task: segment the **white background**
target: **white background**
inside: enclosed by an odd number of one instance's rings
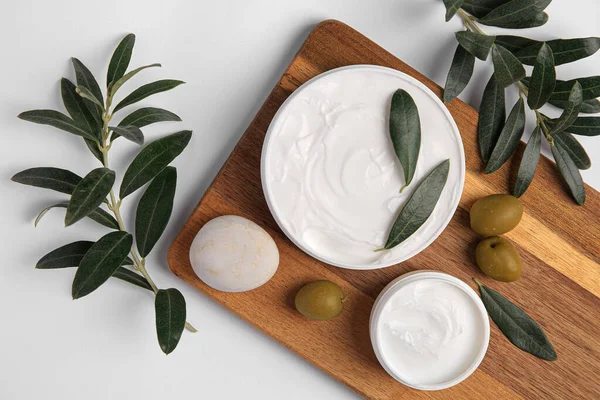
[[[144,398],[260,399],[355,398],[349,390],[182,282],[168,271],[165,260],[167,248],[311,29],[321,20],[333,18],[346,22],[442,85],[455,47],[454,32],[462,28],[458,18],[445,24],[442,0],[354,0],[256,1],[112,0],[93,1],[3,0],[0,18],[0,40],[2,55],[0,70],[0,245],[3,253],[0,268],[0,399],[111,399]],[[63,197],[58,193],[14,184],[8,180],[17,171],[36,166],[54,166],[70,169],[82,176],[97,165],[78,138],[55,129],[20,121],[16,117],[21,111],[37,108],[62,109],[59,92],[59,77],[74,78],[69,57],[78,56],[104,84],[107,63],[117,42],[129,31],[138,35],[131,67],[160,61],[164,68],[145,71],[121,89],[124,93],[151,79],[170,78],[186,80],[187,84],[172,91],[149,98],[142,104],[163,107],[179,114],[185,122],[177,124],[157,124],[145,130],[149,139],[183,128],[194,130],[194,137],[185,152],[175,161],[179,174],[175,211],[167,232],[148,262],[151,274],[162,288],[176,286],[186,295],[189,320],[200,330],[195,336],[185,332],[177,351],[166,357],[158,347],[154,325],[153,298],[149,293],[113,279],[92,295],[77,301],[70,300],[70,287],[75,269],[44,271],[32,268],[40,256],[60,245],[81,239],[96,240],[105,230],[88,220],[66,229],[62,228],[63,210],[52,210],[35,230],[32,221],[39,210]],[[600,36],[598,0],[556,0],[547,10],[552,18],[545,27],[520,33],[544,40],[558,37]],[[560,66],[558,76],[564,79],[599,74],[599,54],[573,65]],[[491,69],[479,60],[472,85],[460,97],[476,107]],[[121,173],[138,148],[121,139],[113,157],[113,166]],[[581,138],[592,159],[600,163],[600,138]],[[597,165],[583,174],[587,182],[600,189],[600,176]],[[125,214],[129,216],[138,197],[132,196],[125,201]]]

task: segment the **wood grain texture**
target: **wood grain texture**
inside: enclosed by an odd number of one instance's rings
[[[417,256],[396,266],[372,271],[350,271],[326,265],[308,256],[292,244],[277,226],[266,205],[260,182],[260,154],[265,133],[277,109],[296,88],[314,76],[337,67],[358,64],[372,64],[391,67],[415,77],[441,97],[440,87],[351,28],[337,21],[325,21],[314,29],[258,113],[219,174],[194,211],[170,249],[168,261],[173,273],[365,397],[377,399],[424,398],[456,399],[489,398],[522,398],[587,399],[600,398],[600,227],[600,194],[588,186],[586,205],[579,208],[567,195],[551,161],[542,157],[533,185],[522,198],[526,214],[518,228],[507,235],[518,248],[525,264],[521,281],[508,284],[493,281],[484,276],[474,264],[474,248],[479,238],[469,228],[468,211],[473,201],[487,194],[508,192],[518,168],[517,162],[509,163],[493,175],[483,175],[476,140],[477,111],[457,99],[447,105],[461,132],[467,160],[467,177],[459,208],[446,230],[431,246]],[[435,269],[451,274],[472,285],[472,277],[497,290],[524,309],[543,327],[558,353],[558,361],[545,362],[511,345],[493,323],[489,350],[479,369],[467,380],[451,389],[435,392],[422,392],[405,387],[388,376],[377,361],[371,347],[368,330],[369,316],[374,299],[386,284],[401,274],[418,269]],[[280,267],[274,278],[262,287],[246,293],[224,293],[213,290],[198,279],[191,268],[188,257],[189,247],[198,230],[210,219],[225,214],[235,214],[251,219],[265,228],[274,238],[280,251]],[[293,296],[304,283],[318,279],[328,279],[338,283],[348,295],[343,313],[336,319],[326,322],[308,321],[293,309]]]

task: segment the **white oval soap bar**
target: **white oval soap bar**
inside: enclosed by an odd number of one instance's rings
[[[255,223],[243,217],[228,215],[215,218],[204,225],[197,234],[190,248],[190,259],[192,267],[199,278],[205,283],[215,289],[227,292],[241,292],[254,289],[266,283],[276,272],[279,262],[279,254],[276,244],[269,234],[261,227]]]

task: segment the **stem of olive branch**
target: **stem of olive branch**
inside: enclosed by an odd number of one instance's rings
[[[108,168],[108,153],[111,147],[110,140],[110,132],[108,125],[113,115],[108,113],[112,102],[112,97],[109,91],[107,95],[105,110],[102,117],[103,121],[102,136],[102,142],[99,146],[103,156],[103,163],[106,168]],[[158,288],[148,273],[145,264],[145,259],[138,256],[137,251],[132,247],[130,251],[134,264],[134,268],[141,273],[148,282],[155,294],[158,292]],[[121,203],[121,199],[117,200],[112,188],[109,193],[109,200],[108,207],[113,213],[117,221],[120,231],[126,231],[120,209]],[[186,320],[185,327],[189,331],[193,333],[198,331],[190,324]]]

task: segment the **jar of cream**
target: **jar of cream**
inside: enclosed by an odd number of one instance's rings
[[[484,305],[475,291],[462,281],[445,273],[433,271],[415,271],[401,276],[387,285],[375,301],[370,318],[370,336],[375,353],[380,363],[391,376],[403,384],[416,389],[425,390],[440,390],[456,385],[472,374],[482,361],[488,348],[490,332],[489,320]]]

